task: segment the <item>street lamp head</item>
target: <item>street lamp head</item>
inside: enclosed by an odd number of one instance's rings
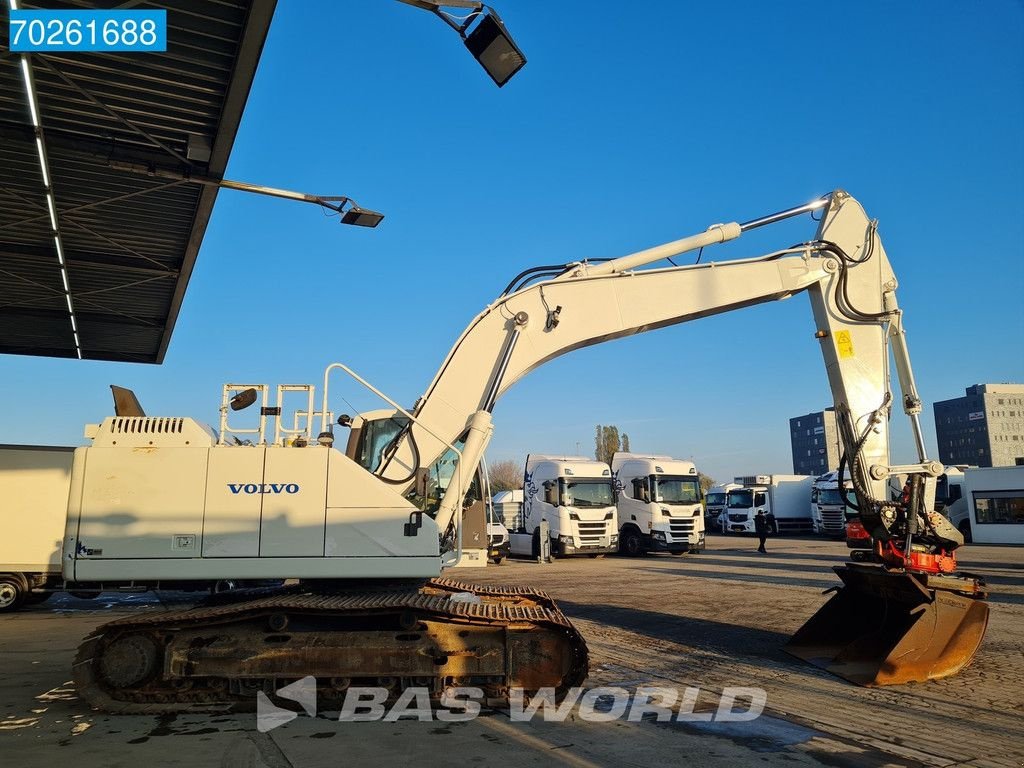
[[[512,39],[498,13],[492,8],[477,0],[400,0],[400,2],[432,12],[458,33],[473,56],[497,85],[501,87],[526,64],[526,57]],[[467,9],[471,12],[464,17],[455,17],[443,10],[445,6]]]
[[[481,65],[498,87],[502,87],[508,80],[526,64],[525,56],[512,39],[497,12],[485,5],[481,19],[469,33],[464,35],[464,42],[468,50]]]
[[[385,216],[381,213],[359,207],[354,204],[343,212],[340,219],[341,223],[350,225],[374,228],[380,224]]]

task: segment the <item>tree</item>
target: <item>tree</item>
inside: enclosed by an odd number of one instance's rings
[[[491,492],[496,493],[503,491],[517,490],[523,488],[523,466],[514,460],[502,460],[489,465],[489,475]]]
[[[712,478],[704,473],[698,472],[699,481],[702,494],[706,494],[711,487],[716,484],[716,481]]]
[[[624,433],[620,434],[616,425],[597,425],[595,432],[595,459],[610,464],[614,453],[621,450],[629,451],[629,440],[628,435]]]

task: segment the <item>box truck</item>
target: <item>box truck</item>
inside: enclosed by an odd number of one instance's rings
[[[968,542],[998,544],[1024,544],[1024,466],[1005,466],[985,468],[965,468],[961,474],[946,473],[949,491],[945,513]]]
[[[50,592],[34,591],[61,582],[62,544],[65,532],[74,448],[64,447],[16,445],[0,445],[0,517],[4,532],[0,539],[0,611],[14,610],[26,602],[38,602],[49,596]]]
[[[705,533],[699,477],[694,463],[662,455],[646,455],[618,452],[612,458],[612,471],[617,491],[617,515],[619,526],[619,550],[625,554],[635,556],[651,551],[665,551],[679,555],[689,552],[699,552],[705,545]]]
[[[738,476],[735,481],[740,487],[728,492],[726,518],[723,531],[733,533],[755,533],[754,517],[759,510],[774,517],[774,533],[810,533],[813,529],[810,499],[814,475],[775,475]]]
[[[541,555],[540,536],[541,521],[548,522],[551,555],[562,556],[579,554],[600,555],[618,550],[618,530],[611,468],[603,462],[581,457],[531,454],[527,456],[524,477],[522,523],[510,536],[511,554],[537,557]]]

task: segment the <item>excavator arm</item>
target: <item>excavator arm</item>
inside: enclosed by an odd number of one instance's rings
[[[897,282],[873,221],[853,197],[838,190],[818,201],[752,221],[711,226],[706,232],[602,263],[583,262],[527,271],[471,322],[455,344],[404,427],[387,446],[373,468],[386,483],[407,484],[454,441],[462,443],[457,466],[463,478],[475,471],[492,432],[490,415],[498,398],[521,378],[545,362],[574,349],[807,292],[834,403],[843,450],[840,484],[850,477],[860,519],[875,541],[870,564],[852,563],[834,568],[844,585],[794,636],[785,649],[794,655],[859,684],[877,686],[953,675],[974,657],[986,629],[988,613],[982,580],[955,574],[955,550],[963,541],[958,531],[934,510],[935,481],[944,467],[927,457],[919,417],[922,407],[910,363],[901,313],[896,300]],[[663,259],[740,237],[746,231],[814,210],[822,211],[814,239],[756,258],[643,270]],[[909,421],[917,452],[915,463],[894,466],[890,461],[889,422],[893,407],[901,408]],[[450,483],[435,516],[440,531],[450,531],[461,513],[465,483]],[[890,478],[905,478],[902,495],[891,499]],[[897,399],[891,389],[890,364],[895,366],[900,391]]]
[[[491,434],[490,414],[501,395],[537,366],[575,349],[807,292],[840,426],[846,460],[865,526],[881,540],[898,539],[898,547],[906,549],[908,536],[934,547],[955,548],[958,534],[951,528],[938,533],[928,515],[941,465],[927,459],[918,416],[922,407],[912,374],[895,290],[897,283],[874,223],[855,199],[839,190],[815,202],[752,221],[712,226],[704,233],[609,261],[576,263],[550,269],[551,275],[525,273],[471,322],[454,345],[412,413],[413,418],[370,466],[384,481],[411,488],[417,473],[458,441],[464,444],[460,458],[463,478],[474,472]],[[641,269],[657,261],[740,237],[744,232],[817,209],[822,214],[814,239],[756,258],[682,266]],[[893,351],[901,392],[899,403],[910,420],[918,452],[916,464],[892,467],[889,458],[889,416],[894,403],[890,387],[890,345]],[[442,532],[458,516],[466,483],[450,485],[436,517]],[[896,472],[911,476],[912,498],[896,504],[888,499],[887,481]],[[911,500],[916,513],[906,513]]]

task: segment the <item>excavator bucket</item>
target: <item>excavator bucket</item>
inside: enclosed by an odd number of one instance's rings
[[[972,578],[914,576],[910,573],[888,571],[877,565],[849,564],[833,568],[844,583],[826,604],[797,631],[783,650],[860,686],[879,686],[926,681],[956,674],[971,662],[980,645],[987,626],[989,612],[981,582]]]

